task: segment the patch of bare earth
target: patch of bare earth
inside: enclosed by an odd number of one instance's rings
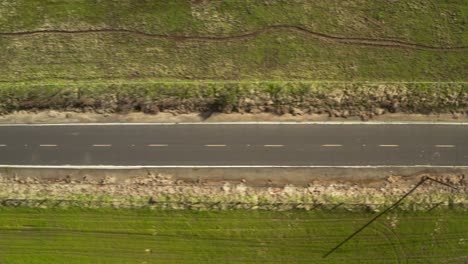
[[[232,113],[228,114],[222,113],[197,113],[179,114],[171,111],[158,113],[153,115],[139,112],[131,112],[126,114],[87,112],[66,112],[50,110],[48,111],[37,111],[33,112],[21,111],[4,115],[0,115],[0,122],[5,124],[10,123],[99,123],[114,122],[119,123],[123,122],[128,123],[179,122],[282,122],[299,122],[322,121],[363,121],[358,117],[353,117],[345,118],[338,116],[331,116],[328,114],[304,114],[300,113],[279,115],[271,113],[259,113],[255,114],[249,113]],[[375,116],[369,121],[404,121],[439,122],[468,122],[468,115],[463,115],[458,113],[450,114],[427,114],[429,115],[417,114],[387,113]]]

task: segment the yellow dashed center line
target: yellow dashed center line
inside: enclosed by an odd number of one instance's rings
[[[205,145],[205,147],[226,147],[226,145]]]
[[[320,146],[324,147],[341,147],[344,145],[336,144],[325,144]]]
[[[435,147],[440,148],[453,148],[456,146],[454,145],[435,145]]]
[[[395,148],[400,146],[398,145],[379,145],[379,147],[394,147]]]

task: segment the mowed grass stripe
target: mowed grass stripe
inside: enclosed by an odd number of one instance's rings
[[[22,263],[33,260],[37,263],[46,263],[52,259],[60,263],[110,263],[119,259],[133,261],[138,260],[150,262],[157,261],[184,263],[203,262],[213,262],[251,263],[256,262],[273,263],[282,262],[319,263],[323,261],[322,254],[370,219],[374,214],[337,212],[333,213],[297,211],[291,212],[225,211],[219,212],[121,210],[34,210],[22,208],[0,209],[0,247],[5,254],[1,256],[8,263]],[[397,240],[393,235],[388,236],[388,225],[390,220],[383,218],[374,223],[372,228],[365,230],[333,256],[332,262],[348,260],[357,262],[376,260],[393,261],[395,256],[395,247],[401,247],[407,252],[411,252],[411,258],[426,262],[430,260],[461,256],[465,251],[456,243],[468,232],[466,223],[468,212],[436,212],[428,214],[406,214],[402,216],[397,215],[398,225],[392,232],[399,236]],[[436,237],[439,247],[430,254],[421,249],[423,245],[430,246],[435,240],[430,235],[437,221],[444,223],[444,231]],[[39,255],[44,261],[36,261]],[[144,249],[150,249],[150,254]]]

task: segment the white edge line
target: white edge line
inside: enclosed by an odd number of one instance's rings
[[[95,144],[91,146],[95,147],[112,147],[112,145],[110,144]]]
[[[344,145],[338,144],[323,144],[325,145],[321,145],[321,147],[341,147]]]
[[[228,145],[220,144],[210,144],[206,145],[203,146],[207,147],[225,147]]]
[[[398,147],[401,145],[395,145],[387,144],[389,145],[381,144],[383,145],[379,145],[379,147]]]
[[[42,144],[38,146],[42,147],[58,147],[58,145],[54,144]]]
[[[169,145],[167,144],[150,144],[146,146],[150,147],[166,147]]]
[[[284,145],[264,145],[264,147],[284,147]]]
[[[468,165],[466,166],[443,166],[421,165],[413,165],[409,166],[401,165],[385,165],[365,166],[361,165],[351,166],[341,166],[309,165],[299,166],[277,165],[251,165],[253,166],[245,165],[219,165],[215,166],[207,165],[170,165],[152,166],[146,165],[124,166],[102,165],[76,166],[78,165],[50,165],[52,166],[44,165],[0,165],[0,168],[28,168],[32,169],[36,168],[57,169],[138,169],[155,168],[153,169],[162,168],[335,168],[358,169],[367,169],[390,168],[439,168],[468,169]]]
[[[36,127],[45,126],[144,126],[161,126],[184,125],[447,125],[468,126],[468,122],[422,122],[418,121],[414,122],[406,121],[393,122],[391,121],[387,122],[369,121],[371,122],[355,121],[313,121],[311,122],[186,122],[176,123],[172,122],[164,123],[158,122],[160,123],[68,123],[46,124],[0,124],[0,127],[29,126],[38,126]]]

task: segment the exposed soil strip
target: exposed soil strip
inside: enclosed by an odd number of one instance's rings
[[[99,29],[77,30],[44,30],[17,32],[0,32],[0,36],[21,36],[45,34],[76,34],[99,33],[123,33],[143,36],[148,37],[169,39],[177,41],[185,41],[189,40],[196,41],[228,41],[252,38],[264,33],[277,30],[289,30],[306,34],[324,41],[330,41],[339,43],[366,46],[372,46],[398,48],[421,49],[443,51],[467,50],[468,46],[450,47],[440,47],[413,43],[390,39],[368,38],[359,38],[335,36],[312,31],[302,27],[287,25],[273,25],[256,31],[248,32],[243,34],[231,36],[195,36],[175,35],[153,34],[135,30],[123,29]]]

